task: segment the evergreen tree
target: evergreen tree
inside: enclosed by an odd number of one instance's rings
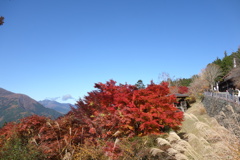
[[[217,57],[217,58],[213,63],[219,66],[221,66],[222,62],[222,60]]]
[[[171,86],[187,86],[185,87],[189,86],[192,81],[192,78],[180,78],[178,79],[169,81],[171,82]]]
[[[228,56],[226,51],[224,51],[224,57],[227,57]]]
[[[228,56],[225,56],[222,60],[222,62],[220,66],[222,70],[223,74],[222,75],[224,76],[229,73],[229,72],[233,67],[233,59],[232,55]]]
[[[232,54],[228,56],[227,52],[225,50],[224,55],[225,56],[221,59],[218,58],[218,56],[216,60],[212,62],[212,64],[216,64],[216,65],[220,66],[220,67],[222,71],[222,72],[216,79],[217,81],[221,81],[223,77],[229,73],[229,72],[233,67],[233,56]]]
[[[180,86],[189,86],[192,81],[192,78],[182,78],[184,79],[180,79]]]
[[[138,80],[138,82],[134,85],[139,89],[145,89],[145,85],[144,85],[142,80]]]

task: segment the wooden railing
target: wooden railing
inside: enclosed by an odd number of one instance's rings
[[[235,95],[231,95],[227,92],[204,92],[204,96],[209,96],[225,100],[231,102],[235,103],[240,104],[239,97]]]

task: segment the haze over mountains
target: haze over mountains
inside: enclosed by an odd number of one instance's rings
[[[45,107],[41,104],[28,96],[23,94],[17,94],[6,90],[2,88],[0,88],[0,127],[6,122],[16,121],[22,118],[32,115],[37,114],[37,115],[49,117],[54,119],[60,116],[62,116],[62,114],[58,112],[53,109],[47,108]]]
[[[48,108],[53,109],[63,114],[65,114],[69,112],[70,110],[70,106],[75,106],[69,103],[60,103],[56,101],[49,100],[45,99],[47,100],[37,101],[45,107]]]

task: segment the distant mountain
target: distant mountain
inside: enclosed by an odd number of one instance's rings
[[[55,101],[49,100],[43,100],[41,101],[37,101],[45,107],[48,108],[53,109],[63,114],[65,114],[69,112],[70,110],[70,106],[75,106],[69,103],[60,103]]]
[[[22,118],[35,114],[52,118],[54,119],[62,115],[62,114],[52,109],[47,108],[42,105],[38,102],[26,95],[22,94],[17,94],[6,90],[2,88],[0,88],[0,127],[6,122],[16,121]]]

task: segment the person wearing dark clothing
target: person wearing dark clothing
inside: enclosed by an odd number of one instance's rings
[[[231,88],[229,88],[228,91],[230,95],[230,98],[234,97],[232,96],[233,94],[233,89]]]
[[[231,96],[233,92],[233,89],[231,88],[229,88],[228,91]]]

